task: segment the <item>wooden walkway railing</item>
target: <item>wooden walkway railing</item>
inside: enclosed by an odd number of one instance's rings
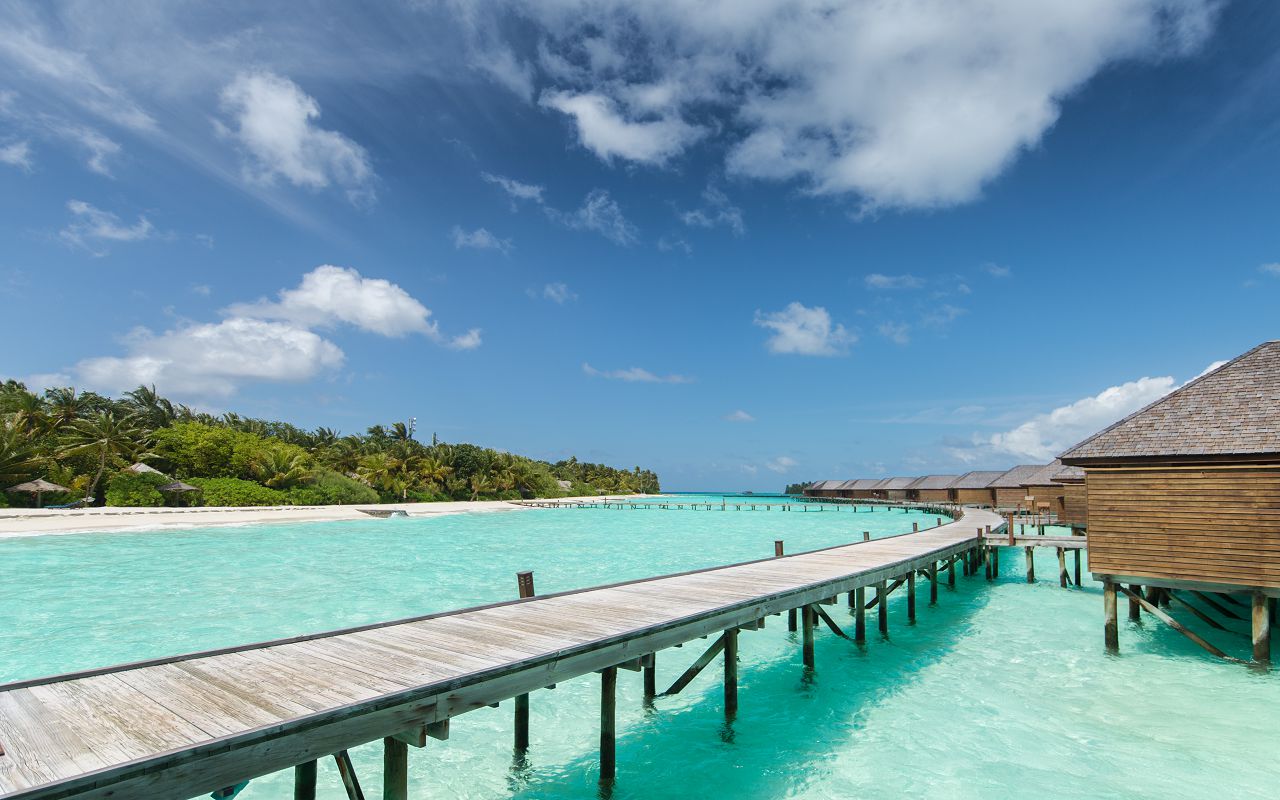
[[[888,593],[905,586],[908,615],[914,619],[916,579],[923,576],[936,600],[938,581],[979,570],[984,531],[1001,526],[1002,518],[988,511],[966,510],[958,521],[918,532],[805,553],[313,635],[0,685],[0,797],[12,800],[79,798],[186,798],[217,791],[228,797],[246,780],[293,766],[298,798],[314,797],[317,758],[335,756],[350,798],[363,798],[347,749],[382,738],[385,749],[385,799],[407,798],[407,747],[447,736],[451,717],[515,697],[517,732],[527,746],[529,693],[591,671],[601,673],[601,781],[610,786],[614,767],[614,697],[618,668],[643,671],[647,696],[656,693],[656,653],[708,635],[716,637],[710,650],[694,666],[701,670],[723,651],[726,712],[737,707],[736,657],[739,631],[757,629],[769,615],[787,612],[802,633],[804,663],[813,667],[815,628],[823,624],[844,638],[865,638],[865,609],[874,608],[882,631],[888,629]],[[845,592],[856,607],[855,635],[847,636],[821,606]],[[693,678],[687,673],[668,690],[674,694]],[[521,594],[532,594],[532,578],[521,584]]]

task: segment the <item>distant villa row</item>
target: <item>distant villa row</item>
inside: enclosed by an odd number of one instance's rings
[[[1012,510],[1053,513],[1061,524],[1083,525],[1085,520],[1086,498],[1083,470],[1056,460],[1050,464],[1016,466],[1006,471],[973,471],[960,475],[932,475],[917,477],[870,478],[818,481],[805,488],[802,494],[812,497],[821,497],[918,502],[945,502]]]

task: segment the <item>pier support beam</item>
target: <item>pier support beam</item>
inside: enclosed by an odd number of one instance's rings
[[[1027,576],[1027,583],[1034,583],[1035,579],[1034,562],[1034,547],[1025,547],[1025,553]]]
[[[1000,550],[999,546],[990,543],[991,565],[991,570],[993,579],[998,579],[999,575],[999,556]]]
[[[738,688],[737,673],[738,651],[738,630],[735,628],[724,631],[724,709],[726,718],[731,719],[735,716],[738,708]]]
[[[914,569],[907,574],[907,614],[909,622],[914,623],[916,619],[916,574]]]
[[[643,696],[645,704],[650,704],[656,696],[656,652],[649,655],[643,667]]]
[[[1106,650],[1113,653],[1118,652],[1118,629],[1116,600],[1117,590],[1115,582],[1105,579],[1103,588],[1104,610],[1104,635]],[[1029,554],[1032,548],[1027,548]]]
[[[1251,610],[1253,661],[1260,665],[1266,666],[1270,664],[1271,656],[1271,631],[1270,618],[1267,597],[1262,591],[1254,591],[1252,595],[1252,606]]]
[[[605,788],[611,788],[616,778],[616,701],[617,667],[610,667],[601,671],[600,740],[600,767],[599,784]]]
[[[347,750],[341,750],[333,755],[344,787],[349,800],[364,800],[364,796]]]
[[[1056,547],[1059,569],[1060,588],[1067,588],[1070,584],[1068,572],[1065,559],[1065,549]]]
[[[953,557],[948,561],[947,568],[948,585],[954,588],[956,584],[955,563],[957,558]]]
[[[317,763],[314,759],[294,766],[294,790],[293,794],[294,800],[315,800],[316,796],[317,772]]]
[[[1078,587],[1082,586],[1081,580],[1082,564],[1082,549],[1078,548],[1074,550],[1074,577],[1075,585]]]
[[[930,605],[936,605],[938,598],[938,571],[937,562],[930,562],[929,568],[930,596]]]
[[[1133,584],[1129,587],[1132,593],[1128,598],[1128,620],[1136,622],[1141,620],[1141,607],[1139,602],[1134,595],[1141,595],[1142,590],[1140,585]]]
[[[815,668],[814,646],[814,613],[807,604],[800,609],[802,621],[802,641],[803,661],[804,667],[811,670]]]
[[[865,597],[866,591],[865,587],[858,587],[850,594],[855,606],[855,642],[866,642],[866,630],[865,609],[866,601]]]
[[[402,741],[392,737],[388,737],[383,740],[384,746],[384,753],[383,764],[384,769],[383,800],[408,800],[408,745]]]
[[[887,603],[888,593],[886,589],[886,582],[882,580],[876,584],[876,601],[878,620],[878,624],[880,633],[887,636],[888,632],[888,614]]]

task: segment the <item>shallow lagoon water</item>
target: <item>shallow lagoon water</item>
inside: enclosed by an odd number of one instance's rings
[[[890,635],[858,646],[820,632],[815,673],[803,673],[797,642],[777,617],[764,630],[741,635],[740,714],[728,725],[721,712],[718,670],[709,669],[682,694],[643,709],[639,674],[619,675],[619,799],[693,796],[843,798],[915,792],[943,797],[1272,797],[1275,783],[1273,735],[1280,726],[1280,678],[1216,661],[1161,625],[1122,623],[1120,656],[1106,656],[1101,645],[1101,596],[1097,587],[1059,589],[1052,550],[1039,554],[1036,584],[1025,584],[1022,552],[1004,549],[999,581],[959,577],[932,608],[923,594],[916,625],[907,625],[903,598],[892,598]],[[541,593],[767,556],[779,537],[792,552],[909,530],[912,521],[931,524],[934,516],[900,511],[815,513],[582,509],[386,520],[33,537],[0,542],[0,681],[400,617],[511,598],[516,570],[533,569]],[[414,796],[456,798],[586,798],[596,796],[597,678],[585,676],[532,696],[531,757],[519,770],[511,766],[511,705],[469,713],[454,721],[451,740],[410,752]],[[659,683],[669,682],[710,643],[697,641],[659,654]],[[380,746],[352,751],[367,797],[380,793]],[[291,776],[283,773],[254,780],[240,797],[250,800],[291,797]],[[1234,656],[1248,656],[1244,626],[1207,636]],[[344,797],[331,761],[322,763],[321,796]]]

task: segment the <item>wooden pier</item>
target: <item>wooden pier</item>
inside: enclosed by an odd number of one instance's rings
[[[452,717],[516,698],[517,736],[529,747],[528,710],[531,692],[593,671],[601,674],[601,783],[611,785],[615,760],[614,698],[620,669],[643,671],[647,698],[656,692],[657,653],[706,636],[716,637],[708,651],[666,692],[673,695],[723,652],[726,714],[752,698],[737,691],[736,652],[749,644],[738,633],[758,629],[768,615],[798,610],[803,633],[801,660],[807,669],[816,666],[815,629],[823,625],[843,639],[865,640],[865,610],[875,607],[881,632],[888,630],[887,598],[895,590],[907,593],[907,615],[914,620],[917,576],[929,581],[931,600],[937,599],[937,581],[977,573],[988,530],[998,534],[1004,520],[991,512],[965,508],[957,521],[911,533],[794,555],[605,586],[318,634],[0,685],[0,796],[9,800],[184,798],[214,792],[230,797],[246,780],[293,767],[297,800],[315,797],[316,759],[335,757],[350,800],[364,798],[347,750],[360,744],[384,740],[385,800],[407,799],[408,750],[447,737]],[[847,636],[821,606],[844,592],[857,607],[855,635]],[[521,595],[533,593],[532,576],[521,576]]]
[[[893,501],[853,501],[834,499],[824,499],[820,502],[810,499],[800,499],[777,501],[753,500],[739,498],[717,502],[699,501],[687,501],[665,498],[657,499],[602,498],[598,499],[538,499],[511,501],[515,504],[531,508],[558,509],[570,508],[579,509],[715,511],[758,511],[863,513],[888,510],[912,511],[957,516],[961,513],[960,506],[943,503],[917,503]],[[1046,520],[1041,524],[1053,524]]]

